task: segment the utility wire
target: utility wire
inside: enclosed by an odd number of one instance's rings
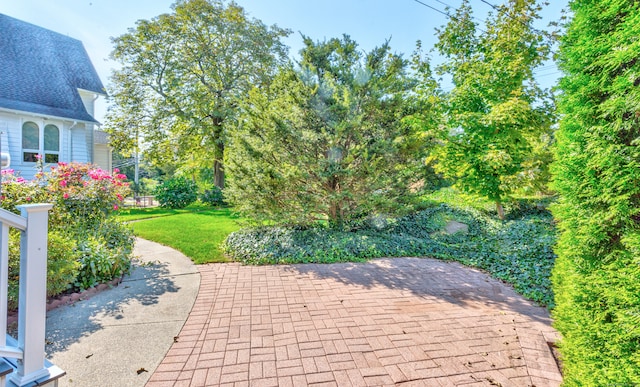
[[[456,21],[460,22],[460,19],[450,14],[449,13],[438,9],[419,0],[414,0],[415,2],[420,4],[443,15],[447,17]],[[480,28],[476,25],[476,28],[482,32],[486,33],[487,32]],[[434,0],[442,4],[448,5],[438,0]]]
[[[442,11],[423,2],[419,0],[414,0],[415,2],[420,4],[437,12],[445,16],[455,20],[458,21],[460,21],[458,19],[446,12]]]
[[[494,9],[495,10],[499,10],[498,7],[487,1],[483,0],[480,1],[488,5]]]
[[[438,0],[433,0],[447,7],[452,8],[450,5],[442,1]]]

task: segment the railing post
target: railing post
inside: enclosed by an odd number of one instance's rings
[[[0,300],[0,347],[6,347],[7,320],[7,310],[8,288],[8,280],[9,264],[8,260],[9,238],[9,226],[3,222],[0,226],[0,295],[4,295],[2,300]]]
[[[22,216],[27,219],[27,226],[26,231],[22,231],[21,242],[18,330],[18,346],[22,349],[24,354],[22,359],[18,361],[17,371],[11,375],[10,380],[18,386],[22,386],[49,375],[49,371],[45,365],[46,297],[47,271],[47,249],[48,211],[52,208],[52,204],[33,204],[18,206]]]

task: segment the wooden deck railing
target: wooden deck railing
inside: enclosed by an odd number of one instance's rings
[[[0,208],[0,370],[10,366],[13,370],[6,381],[4,375],[0,372],[0,386],[25,386],[31,384],[46,384],[65,373],[45,360],[46,298],[48,211],[52,208],[52,204],[34,204],[19,206],[22,215],[17,215]],[[10,227],[19,229],[21,233],[20,248],[20,267],[18,321],[18,336],[17,341],[11,337],[7,337],[7,316],[9,232]]]

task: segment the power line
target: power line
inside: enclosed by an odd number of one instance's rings
[[[442,1],[438,0],[433,0],[447,7],[451,7],[450,8],[452,7],[448,4]]]
[[[480,1],[488,5],[495,10],[499,11],[498,7],[487,1],[483,0]]]
[[[458,19],[452,16],[446,12],[442,11],[423,2],[419,0],[413,0],[416,2],[439,13],[441,14],[457,21],[459,21]]]
[[[450,14],[449,13],[438,9],[419,0],[414,0],[415,2],[420,4],[443,15],[447,17],[456,21],[460,22],[460,19]],[[437,0],[434,0],[439,3],[443,4],[448,7],[450,7],[449,5],[441,1]],[[474,26],[482,32],[487,32],[482,29],[478,27],[478,25]]]

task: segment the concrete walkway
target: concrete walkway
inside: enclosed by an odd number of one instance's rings
[[[179,333],[192,308],[199,289],[200,275],[190,259],[170,248],[138,238],[134,254],[139,257],[130,276],[126,277],[118,286],[71,305],[60,307],[47,314],[47,358],[67,372],[59,382],[60,386],[104,387],[143,386],[160,363]]]
[[[353,264],[266,266],[242,266],[238,264],[214,264],[199,266],[201,282],[197,300],[184,326],[168,352],[147,383],[149,387],[174,386],[391,386],[559,386],[561,376],[548,344],[557,338],[545,309],[533,305],[515,293],[512,289],[480,272],[455,263],[415,258],[375,259],[369,263]]]

